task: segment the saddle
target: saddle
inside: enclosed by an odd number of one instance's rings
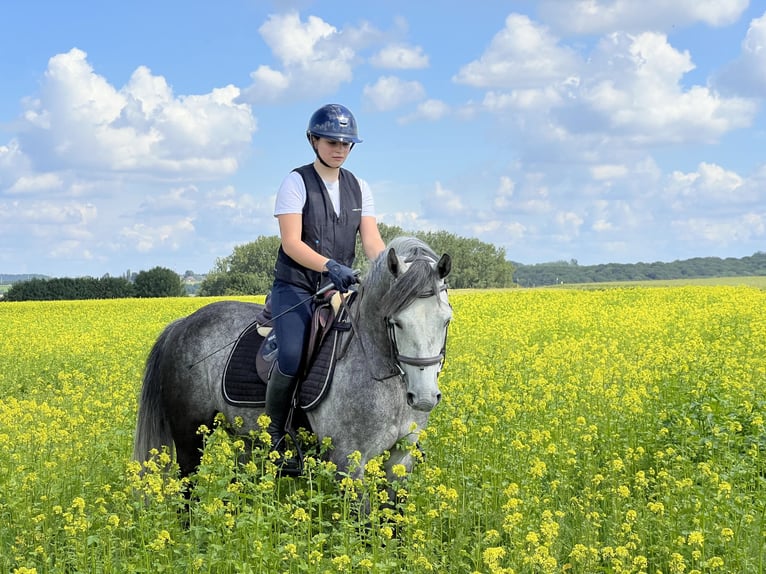
[[[355,293],[351,292],[346,296],[332,290],[315,303],[303,364],[307,366],[298,380],[295,402],[304,412],[315,408],[325,396],[331,382],[335,363],[340,353],[342,335],[351,329],[347,308],[353,303]],[[274,330],[270,327],[271,310],[268,297],[265,306],[252,323],[243,330],[231,350],[224,370],[222,387],[224,399],[230,404],[241,407],[262,408],[265,404],[266,387],[269,373],[277,356],[277,342]]]

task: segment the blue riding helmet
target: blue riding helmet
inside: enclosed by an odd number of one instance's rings
[[[306,134],[309,139],[312,135],[318,137],[322,137],[331,140],[343,142],[359,143],[363,141],[358,136],[356,121],[350,110],[344,106],[339,104],[328,104],[315,111],[310,118]]]

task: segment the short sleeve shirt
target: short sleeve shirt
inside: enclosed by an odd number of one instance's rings
[[[274,217],[285,214],[301,214],[306,200],[306,188],[302,177],[298,172],[292,171],[285,177],[278,190],[275,204]],[[357,178],[361,190],[362,200],[362,217],[369,216],[375,216],[374,202],[371,190],[365,180]],[[331,184],[324,182],[333,204],[336,214],[339,213],[339,180]]]

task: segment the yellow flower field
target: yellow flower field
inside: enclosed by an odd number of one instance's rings
[[[218,427],[206,430],[206,451],[201,468],[190,484],[159,473],[163,452],[143,472],[130,458],[143,361],[164,325],[212,300],[189,299],[0,303],[0,572],[282,572],[629,573],[766,573],[766,292],[755,288],[699,286],[594,290],[524,290],[451,293],[454,315],[441,385],[444,399],[434,412],[422,443],[426,456],[406,481],[396,485],[396,504],[385,505],[380,460],[370,462],[365,481],[335,480],[333,467],[311,455],[304,478],[278,478],[264,454],[243,466],[236,462],[245,445]],[[371,500],[368,518],[354,511],[359,493]],[[189,486],[195,494],[188,504],[182,492]]]

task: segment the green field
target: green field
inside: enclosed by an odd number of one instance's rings
[[[393,508],[382,504],[385,485],[378,459],[368,464],[366,480],[337,479],[330,464],[309,457],[305,477],[279,479],[264,453],[258,451],[245,466],[237,462],[244,444],[219,428],[203,429],[207,443],[202,466],[190,483],[158,471],[164,453],[143,468],[130,457],[142,367],[150,346],[166,324],[211,300],[192,298],[0,304],[0,572],[19,574],[94,572],[318,573],[351,572],[383,573],[426,572],[501,574],[580,573],[691,574],[766,573],[766,290],[722,285],[644,288],[576,289],[521,289],[451,293],[454,312],[441,388],[444,397],[421,441],[426,457],[399,486]],[[369,516],[357,512],[359,495],[370,501]],[[182,491],[191,486],[195,494],[187,508]]]

